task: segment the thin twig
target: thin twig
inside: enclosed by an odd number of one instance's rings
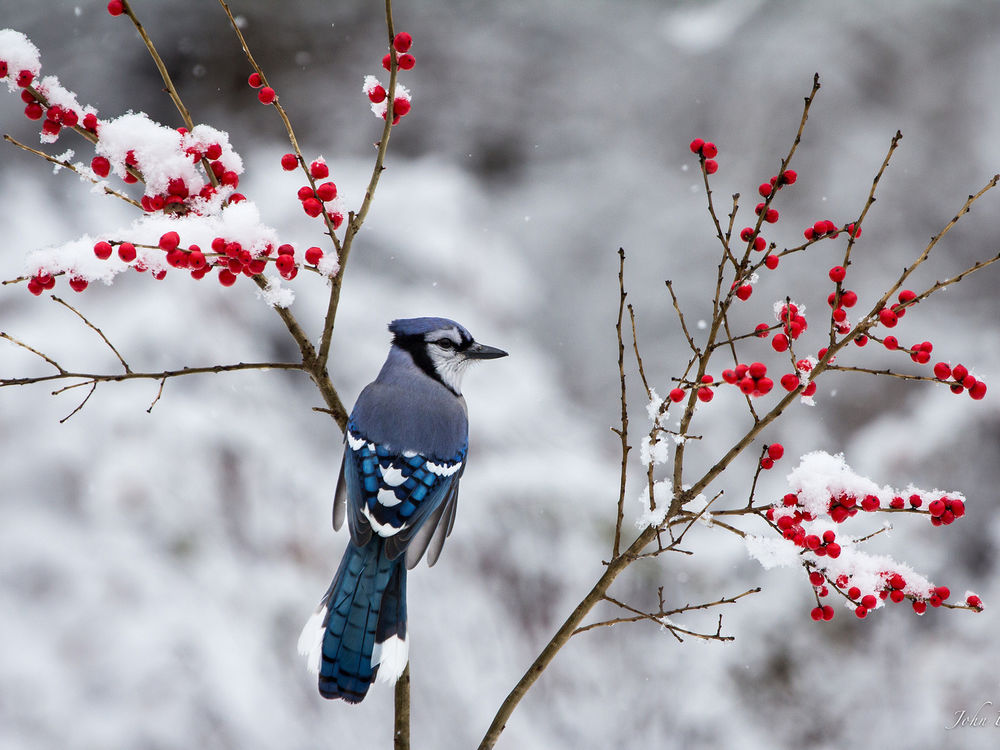
[[[218,373],[251,370],[283,369],[288,370],[304,370],[302,363],[262,362],[192,367],[154,372],[141,372],[131,371],[124,373],[88,373],[67,371],[48,357],[4,333],[0,333],[0,337],[7,339],[40,356],[59,370],[57,374],[42,376],[15,378],[0,378],[0,387],[16,386],[63,380],[76,380],[104,382],[119,382],[127,380],[142,379],[158,380],[196,374]],[[78,387],[80,382],[63,389]]]
[[[97,386],[97,380],[91,382],[91,387],[86,396],[76,408],[65,417],[59,420],[59,424],[63,424],[83,408],[95,391]]]
[[[119,198],[137,208],[141,208],[141,204],[128,196],[115,190],[106,184],[102,185],[100,181],[80,170],[73,164],[67,160],[54,157],[42,151],[33,148],[19,141],[7,134],[3,134],[3,139],[19,148],[42,158],[53,164],[71,171],[94,184],[100,185],[106,194]]]
[[[74,307],[55,295],[51,295],[51,298],[71,311],[76,315],[90,328],[95,331],[115,355],[123,367],[126,373],[130,373],[131,369],[120,353],[109,340],[102,331]]]
[[[628,443],[628,431],[629,421],[627,403],[627,384],[624,363],[624,344],[622,327],[627,294],[624,283],[624,270],[625,254],[623,248],[619,248],[619,270],[618,274],[619,288],[619,301],[617,318],[615,327],[617,340],[620,390],[620,429],[616,430],[621,442],[621,460],[620,481],[613,549],[613,558],[619,557],[620,552],[621,534],[623,525],[627,478],[627,459],[631,448]],[[652,493],[650,497],[652,503]]]

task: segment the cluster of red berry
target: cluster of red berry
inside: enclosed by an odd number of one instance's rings
[[[749,365],[739,364],[733,369],[727,369],[722,372],[722,378],[724,382],[737,386],[743,394],[757,397],[765,395],[773,389],[773,381],[766,376],[767,366],[760,362],[754,362]]]
[[[946,362],[938,361],[932,366],[934,377],[940,382],[949,384],[951,391],[956,394],[966,392],[975,400],[984,399],[987,392],[987,385],[970,373],[964,365],[958,364],[953,367]],[[879,310],[879,323],[888,328],[895,327],[911,305],[917,300],[917,294],[911,290],[903,289],[897,295],[898,302]],[[909,348],[901,347],[896,336],[888,335],[882,341],[883,346],[890,351],[902,351],[908,354],[913,362],[923,365],[930,364],[933,345],[930,341],[917,342]]]
[[[814,514],[799,505],[798,496],[792,492],[784,496],[781,504],[769,507],[765,513],[766,518],[774,523],[784,538],[797,546],[810,551],[819,557],[838,558],[843,550],[836,539],[836,532],[830,529],[823,531],[822,535],[809,533],[802,524],[816,520]]]
[[[689,145],[691,152],[697,155],[702,159],[705,172],[710,175],[715,173],[718,169],[718,164],[715,158],[718,154],[718,148],[713,142],[707,142],[700,138],[695,138]]]
[[[295,259],[295,249],[291,244],[266,245],[262,251],[254,253],[244,248],[239,242],[216,236],[212,241],[210,251],[204,251],[197,244],[181,247],[179,234],[173,230],[162,234],[156,247],[165,254],[165,263],[174,268],[189,270],[193,279],[201,279],[218,268],[218,280],[224,286],[232,286],[240,274],[250,277],[263,273],[269,262],[273,262],[280,275],[287,280],[295,279],[300,266]],[[147,270],[141,262],[135,263],[137,256],[136,248],[131,242],[118,243],[117,255],[123,261],[139,271]],[[305,263],[309,266],[316,267],[325,255],[319,247],[309,247],[304,254]],[[97,257],[104,260],[109,259],[114,251],[112,243],[101,240],[94,245],[94,252]],[[162,279],[166,272],[162,270],[154,274],[155,278]]]
[[[363,90],[372,104],[373,112],[384,119],[387,115],[388,105],[388,94],[385,87],[373,76],[366,76]],[[392,44],[393,49],[396,55],[396,65],[399,70],[411,70],[415,64],[415,57],[408,52],[412,45],[412,36],[406,32],[400,32],[395,35]],[[398,86],[393,94],[392,111],[392,124],[396,126],[402,117],[408,114],[411,109],[410,95],[405,87]],[[392,60],[392,53],[387,53],[382,60],[382,65],[385,70],[391,70]]]
[[[792,341],[797,339],[808,327],[807,321],[797,305],[789,302],[779,306],[776,312],[780,328],[771,338],[771,346],[777,352],[781,353],[787,351]],[[772,329],[765,324],[760,324],[756,330],[759,335]]]
[[[947,586],[929,586],[925,589],[907,590],[907,582],[901,572],[889,571],[880,571],[877,576],[878,582],[874,591],[866,593],[845,574],[839,575],[833,584],[835,589],[846,597],[854,607],[854,611],[857,617],[862,618],[879,606],[879,601],[887,601],[898,604],[910,599],[914,613],[921,614],[926,612],[928,605],[934,608],[941,607],[952,594]],[[827,576],[817,570],[812,570],[809,574],[809,579],[816,592],[817,598],[828,596]],[[810,613],[813,620],[829,620],[833,618],[833,609],[828,605],[817,605]],[[977,595],[970,593],[966,596],[966,605],[972,609],[983,610],[982,600]]]
[[[297,191],[297,196],[301,203],[304,211],[307,215],[314,218],[323,215],[328,217],[335,229],[340,227],[344,219],[343,212],[332,202],[336,200],[338,193],[336,183],[325,179],[329,177],[329,168],[324,159],[320,157],[309,164],[308,173],[313,184],[303,186]],[[300,166],[300,159],[295,153],[286,153],[281,158],[281,165],[284,170],[292,171]],[[318,180],[327,180],[316,185]]]

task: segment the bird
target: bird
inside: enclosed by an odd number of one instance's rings
[[[408,663],[406,600],[406,573],[426,554],[429,567],[435,563],[454,524],[460,480],[465,469],[468,446],[467,406],[461,390],[463,376],[471,363],[508,356],[506,351],[476,342],[466,328],[452,320],[438,317],[395,319],[387,326],[393,337],[388,355],[377,377],[361,391],[349,417],[345,433],[345,449],[333,505],[333,528],[338,531],[347,520],[350,538],[333,581],[299,636],[298,652],[307,658],[307,668],[317,676],[321,696],[359,704],[376,678],[394,684]]]

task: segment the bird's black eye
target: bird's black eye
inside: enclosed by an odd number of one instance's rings
[[[450,350],[455,348],[455,343],[450,339],[446,338],[442,338],[433,343],[446,350]]]

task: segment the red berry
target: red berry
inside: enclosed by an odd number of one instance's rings
[[[941,516],[946,511],[946,504],[940,499],[936,499],[929,504],[928,509],[931,515],[937,517]]]
[[[933,371],[935,376],[936,377],[941,380],[946,380],[951,376],[952,372],[951,368],[947,363],[939,362],[934,365]]]
[[[793,170],[784,170],[779,177],[779,182],[785,184],[790,185],[795,183],[797,179],[797,173]]]
[[[124,6],[122,0],[110,0],[107,5],[107,10],[109,14],[115,17],[120,16],[124,11]]]
[[[368,91],[368,97],[372,103],[379,103],[385,100],[387,96],[385,88],[380,85],[376,85]]]
[[[840,299],[841,305],[847,308],[853,307],[857,302],[858,298],[856,293],[850,290],[846,290],[841,293]]]
[[[673,388],[669,394],[669,398],[675,403],[677,403],[684,399],[685,395],[685,390],[678,388]]]
[[[926,610],[927,604],[924,602],[915,600],[912,605],[914,612],[918,614],[924,614]]]
[[[976,400],[980,400],[984,398],[987,391],[987,387],[985,383],[981,381],[977,381],[969,390],[970,397]]]
[[[769,183],[762,183],[757,190],[762,197],[766,198],[770,196],[773,190],[773,186]]]
[[[691,153],[700,154],[705,142],[700,138],[695,138],[690,144],[689,148],[693,152]]]
[[[778,443],[773,443],[768,446],[767,451],[769,457],[776,461],[781,459],[784,454],[784,449],[782,444]]]
[[[769,470],[773,468],[774,464],[773,460],[765,456],[760,459],[760,465],[763,470]]]
[[[869,610],[863,605],[859,605],[855,610],[855,614],[860,618],[865,618]]]
[[[103,260],[110,258],[112,251],[112,247],[107,241],[99,241],[94,246],[94,252],[97,257]]]
[[[91,163],[91,168],[99,177],[104,178],[108,177],[110,170],[110,162],[104,156],[95,156]]]
[[[833,282],[838,283],[842,282],[846,276],[846,269],[841,266],[835,266],[830,269],[829,273],[829,277]]]
[[[326,202],[335,199],[337,195],[337,188],[334,182],[325,182],[318,186],[316,190],[316,196],[322,201]]]
[[[934,594],[939,597],[942,601],[947,600],[950,596],[950,588],[943,586],[939,586],[934,589]]]
[[[876,605],[877,601],[874,595],[869,594],[862,597],[860,601],[862,606],[868,609],[874,609]]]
[[[735,296],[741,300],[746,301],[752,295],[753,289],[752,285],[747,284],[739,286],[736,290]]]
[[[258,98],[261,103],[268,105],[274,102],[276,98],[276,93],[274,89],[268,86],[264,86],[258,92]]]
[[[391,70],[391,55],[387,52],[382,59],[382,66],[387,70]]]
[[[121,260],[127,263],[134,261],[137,255],[136,250],[133,244],[128,242],[123,242],[118,247],[118,255]]]
[[[902,591],[898,590],[894,590],[889,593],[890,600],[894,603],[900,603],[905,599],[905,595]]]
[[[315,198],[308,198],[302,202],[303,210],[311,217],[318,217],[323,211],[322,203]]]
[[[165,251],[170,251],[178,247],[180,239],[178,233],[173,230],[162,235],[159,239],[158,246]]]
[[[259,73],[255,71],[250,74],[248,78],[248,84],[253,88],[258,88],[262,86],[263,82],[261,77]]]
[[[771,344],[773,349],[778,352],[783,352],[787,350],[789,346],[789,337],[783,333],[777,333],[772,337]]]
[[[970,606],[976,608],[982,608],[982,603],[981,598],[974,594],[970,594],[966,599],[966,603]]]
[[[304,256],[306,263],[316,266],[323,257],[324,254],[322,250],[318,247],[313,246],[308,248],[305,252]]]
[[[85,290],[88,285],[88,281],[80,277],[70,277],[69,284],[72,289],[77,292],[81,292]]]
[[[710,175],[715,173],[718,169],[718,164],[715,160],[711,159],[706,159],[705,164],[705,172]]]
[[[762,252],[767,248],[767,242],[763,237],[758,235],[754,238],[753,245],[755,251]],[[768,256],[765,260],[765,265],[769,268],[773,269],[773,267],[777,265],[777,256],[773,256],[774,260],[774,265],[772,266],[769,260],[772,256]]]
[[[393,47],[395,48],[396,52],[401,54],[408,52],[412,43],[412,38],[410,34],[406,32],[398,32],[393,39]]]
[[[779,256],[770,254],[765,257],[764,261],[764,265],[770,270],[774,270],[778,266],[779,262]]]
[[[811,610],[810,614],[811,618],[815,621],[820,621],[824,619],[824,614],[823,607],[817,606]]]
[[[228,269],[223,269],[219,271],[218,278],[221,285],[228,287],[236,283],[237,275]]]
[[[883,340],[883,344],[887,350],[894,350],[898,349],[898,341],[895,336],[889,335]]]
[[[294,171],[299,164],[298,157],[293,153],[286,153],[281,158],[281,166],[286,171]]]
[[[897,315],[887,308],[883,308],[879,313],[880,322],[887,327],[896,327],[898,320]]]
[[[315,179],[324,179],[329,176],[329,169],[325,161],[317,160],[310,164],[310,174]]]
[[[714,392],[710,388],[706,387],[702,387],[697,390],[697,396],[699,400],[706,403],[710,401],[714,398]]]
[[[933,607],[937,608],[941,606],[942,602],[941,598],[935,594],[932,594],[929,599],[929,604]]]
[[[781,386],[786,390],[790,392],[795,390],[800,385],[799,377],[793,373],[787,373],[781,377],[780,382]]]
[[[707,158],[705,159],[712,159],[718,155],[718,149],[714,143],[710,142],[705,142],[701,149],[701,154]]]
[[[763,338],[767,337],[770,330],[770,326],[765,323],[760,323],[755,328],[755,333],[758,337]]]
[[[768,208],[764,216],[765,221],[769,223],[776,223],[779,219],[779,212],[773,208]]]
[[[415,64],[415,57],[407,52],[406,54],[402,54],[397,57],[397,65],[402,70],[409,70],[413,68]]]

